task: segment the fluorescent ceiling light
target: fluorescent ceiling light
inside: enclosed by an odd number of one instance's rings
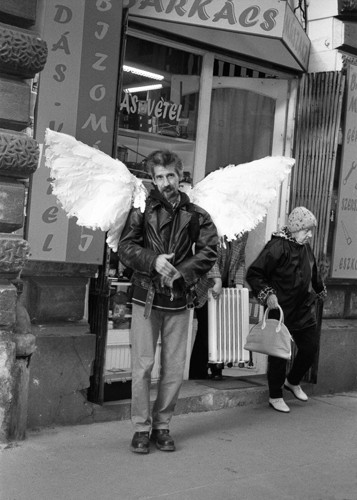
[[[125,72],[129,72],[137,75],[146,77],[152,79],[159,80],[163,80],[165,76],[155,73],[154,73],[136,68],[131,66],[123,65],[123,69]]]
[[[124,90],[125,93],[135,93],[139,92],[153,90],[160,89],[164,86],[161,84],[152,84],[154,85],[149,85],[134,87],[129,88],[125,89]]]

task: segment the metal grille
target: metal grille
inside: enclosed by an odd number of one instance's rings
[[[304,74],[301,80],[298,99],[294,155],[296,162],[292,172],[291,195],[291,209],[297,206],[305,206],[315,214],[318,222],[318,229],[312,241],[312,248],[317,258],[319,267],[323,278],[327,278],[329,266],[327,255],[327,246],[331,213],[331,205],[335,173],[342,104],[345,85],[345,76],[340,72],[324,72]],[[316,383],[318,368],[318,353],[313,365],[304,377],[306,381]],[[318,331],[321,332],[322,307],[319,303],[317,309]],[[293,343],[291,362],[287,364],[289,370],[297,351]]]
[[[318,230],[311,245],[320,263],[324,261],[326,256],[334,176],[335,172],[338,137],[340,127],[342,102],[345,82],[345,76],[339,72],[314,73],[304,74],[302,78],[299,90],[294,155],[296,162],[292,172],[291,208],[298,206],[305,206],[316,215],[318,222]]]

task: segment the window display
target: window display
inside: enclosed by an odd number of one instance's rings
[[[117,158],[124,162],[135,175],[142,178],[150,178],[145,170],[145,158],[155,149],[171,149],[182,157],[186,170],[192,173],[198,113],[199,83],[202,62],[200,56],[178,49],[128,35],[127,39],[123,71],[123,82],[120,103],[118,140],[117,147]]]

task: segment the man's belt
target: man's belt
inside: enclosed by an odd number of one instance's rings
[[[154,298],[155,294],[155,288],[153,284],[151,282],[147,293],[147,294],[144,312],[144,318],[146,319],[150,317],[153,303]]]

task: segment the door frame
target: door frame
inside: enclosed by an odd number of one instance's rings
[[[298,86],[299,80],[291,79],[228,77],[213,77],[214,54],[208,54],[204,57],[201,77],[197,132],[193,178],[194,184],[200,181],[205,175],[205,169],[210,118],[210,105],[206,105],[211,102],[212,90],[216,88],[232,88],[251,91],[275,99],[276,103],[272,149],[272,156],[292,156],[295,110]],[[273,231],[285,224],[286,217],[289,207],[290,176],[287,177],[280,186],[279,195],[273,202],[269,208],[266,220],[265,241],[269,239]]]

